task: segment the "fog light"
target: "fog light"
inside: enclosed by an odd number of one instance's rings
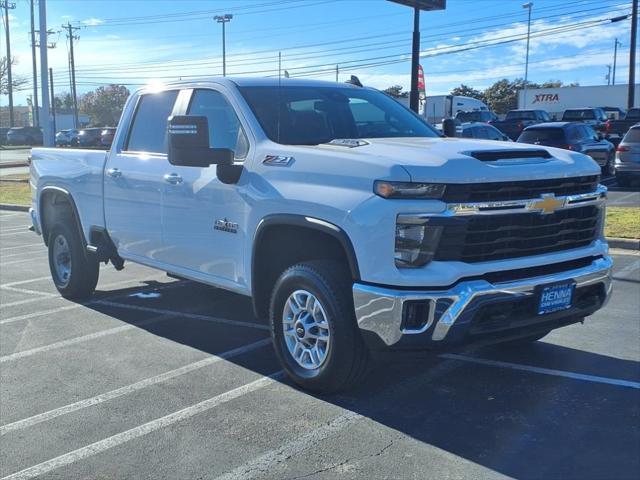
[[[427,300],[420,301],[406,301],[403,305],[403,315],[401,325],[401,330],[406,331],[421,330],[429,321],[430,308],[431,302]]]

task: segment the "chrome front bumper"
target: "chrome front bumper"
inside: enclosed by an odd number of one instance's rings
[[[537,286],[574,279],[577,288],[602,283],[608,300],[611,290],[611,275],[612,259],[607,256],[595,260],[588,266],[562,272],[502,283],[491,283],[485,280],[471,280],[462,282],[448,290],[402,290],[355,283],[353,287],[354,304],[357,322],[361,330],[373,332],[388,346],[396,345],[404,335],[425,333],[432,328],[431,340],[441,342],[446,339],[451,329],[466,312],[476,307],[476,303],[490,303],[489,295],[498,300],[530,297],[534,295]],[[402,322],[404,305],[406,301],[428,301],[430,306],[428,318],[425,325],[418,330],[403,330],[401,326]]]

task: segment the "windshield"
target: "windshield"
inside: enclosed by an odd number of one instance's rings
[[[340,139],[399,137],[439,137],[438,133],[413,113],[388,96],[377,91],[361,88],[337,87],[293,87],[261,86],[259,87],[241,87],[240,90],[269,139],[277,143],[295,145],[315,145]]]
[[[590,109],[584,110],[569,110],[565,111],[563,116],[563,120],[591,120],[595,119],[594,111]]]
[[[561,128],[554,128],[552,129],[528,129],[522,132],[517,141],[521,143],[538,144],[542,144],[549,145],[566,143],[564,132]]]
[[[512,111],[508,112],[505,118],[507,120],[535,120],[536,118],[535,113],[532,111]]]

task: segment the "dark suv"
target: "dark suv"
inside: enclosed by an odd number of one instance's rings
[[[42,130],[38,127],[16,127],[9,129],[6,135],[7,145],[42,145],[43,141],[43,135]]]
[[[101,146],[101,134],[104,128],[86,128],[81,130],[80,130],[77,136],[77,145],[81,147],[94,147]]]
[[[602,168],[603,174],[614,175],[614,167],[615,149],[613,144],[606,140],[589,125],[576,122],[553,122],[539,124],[528,127],[523,131],[517,140],[518,143],[524,143],[549,146],[575,151],[591,156]]]
[[[562,121],[571,122],[581,122],[591,126],[598,131],[605,131],[608,118],[605,112],[602,108],[582,108],[578,109],[567,109],[563,114]]]

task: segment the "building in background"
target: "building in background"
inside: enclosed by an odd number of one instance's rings
[[[521,89],[518,93],[518,109],[539,109],[547,111],[553,118],[554,114],[557,119],[561,118],[564,111],[570,108],[597,107],[616,107],[626,111],[628,88],[626,84],[612,85],[584,86],[533,89],[528,89],[526,101],[524,103],[524,93]],[[636,85],[635,98],[639,99],[640,87]]]

